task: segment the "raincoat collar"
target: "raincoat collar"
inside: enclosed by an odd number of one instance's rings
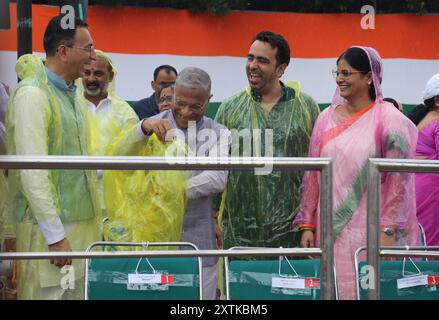
[[[291,100],[295,98],[295,92],[293,88],[286,86],[285,85],[281,80],[280,82],[281,86],[282,94],[278,102],[283,102]],[[251,95],[254,101],[261,103],[260,102],[262,101],[262,97],[259,92],[255,89],[251,88]]]
[[[46,67],[45,68],[49,83],[56,88],[61,91],[66,91],[73,92],[76,90],[76,86],[73,83],[69,85],[66,84],[66,82],[52,71]]]

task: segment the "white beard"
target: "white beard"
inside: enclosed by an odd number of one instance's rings
[[[87,95],[93,97],[99,97],[105,94],[105,95],[107,94],[107,90],[109,85],[109,83],[106,83],[103,88],[98,88],[94,90],[90,90],[86,87],[88,86],[84,86],[84,90]]]
[[[94,90],[90,90],[85,87],[84,90],[87,95],[92,97],[96,97],[100,96],[102,91],[101,88],[98,88]]]

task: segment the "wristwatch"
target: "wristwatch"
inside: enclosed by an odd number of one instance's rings
[[[395,229],[390,227],[385,227],[387,228],[382,229],[382,233],[383,232],[388,236],[393,236],[395,233]]]

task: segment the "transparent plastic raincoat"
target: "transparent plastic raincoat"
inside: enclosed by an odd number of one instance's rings
[[[47,245],[67,238],[73,251],[83,251],[90,243],[101,239],[100,218],[95,209],[98,207],[96,174],[92,171],[76,170],[12,170],[10,174],[9,182],[11,203],[10,210],[16,221],[17,251],[48,251]],[[17,61],[16,72],[21,81],[11,96],[8,105],[6,124],[7,144],[8,154],[27,155],[87,155],[86,127],[84,114],[77,101],[76,92],[68,89],[64,82],[59,79],[58,85],[50,84],[47,73],[41,59],[32,55],[24,55]],[[75,274],[75,290],[65,290],[60,285],[65,273],[61,273],[61,269],[50,264],[48,260],[20,261],[18,273],[18,299],[59,299],[68,296],[82,299],[83,293],[81,288],[83,273],[83,261],[75,259],[73,263]]]
[[[87,117],[89,150],[91,155],[105,155],[108,147],[123,130],[137,123],[139,120],[136,114],[127,102],[116,94],[115,85],[117,73],[115,66],[109,56],[100,50],[95,50],[97,57],[106,61],[111,67],[114,74],[113,78],[108,87],[108,98],[110,101],[109,109],[104,112],[91,112],[87,106],[86,100],[84,96],[84,89],[82,79],[77,80],[78,92],[79,99],[84,108],[84,111]]]
[[[0,155],[5,154],[5,150],[4,133],[5,133],[4,120],[6,105],[8,99],[8,95],[4,87],[0,82]],[[7,197],[7,182],[6,178],[3,173],[3,169],[0,169],[0,241],[2,241],[5,221],[4,212],[3,212]]]
[[[6,214],[4,209],[6,204],[8,188],[7,187],[7,181],[2,169],[0,169],[0,241],[3,241],[4,237],[4,232],[6,220],[5,214]]]
[[[104,192],[109,221],[104,226],[104,236],[106,241],[149,242],[171,242],[180,241],[183,221],[186,205],[186,189],[189,176],[185,171],[161,170],[133,170],[117,171],[104,171]],[[143,146],[136,150],[135,156],[165,156],[167,148],[171,143],[163,143],[153,134],[147,141],[143,141]],[[188,147],[182,142],[174,140],[172,149],[176,152],[174,156],[188,153]],[[115,154],[120,153],[116,143],[115,147],[109,149],[109,154]]]
[[[274,171],[266,175],[257,175],[252,171],[231,171],[229,175],[227,187],[223,194],[221,207],[222,225],[224,232],[225,247],[242,246],[275,247],[290,247],[297,244],[290,225],[300,200],[300,189],[303,171]],[[245,152],[245,148],[250,148],[252,156],[295,157],[303,157],[307,155],[308,146],[314,122],[318,115],[319,108],[316,102],[309,96],[301,91],[298,81],[285,84],[283,88],[283,96],[267,115],[254,93],[248,86],[245,90],[224,101],[219,109],[215,120],[232,130],[232,156],[251,156]],[[245,136],[245,130],[250,130],[250,139],[246,142],[245,137],[237,155],[234,151],[234,145],[239,142],[238,135]],[[270,133],[274,139],[270,143]],[[217,200],[216,207],[220,207]]]

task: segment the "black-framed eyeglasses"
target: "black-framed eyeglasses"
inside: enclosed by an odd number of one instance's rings
[[[333,77],[336,79],[337,78],[341,75],[343,78],[347,78],[351,76],[352,74],[357,73],[364,73],[364,71],[358,71],[342,70],[340,71],[336,70],[332,70]]]

